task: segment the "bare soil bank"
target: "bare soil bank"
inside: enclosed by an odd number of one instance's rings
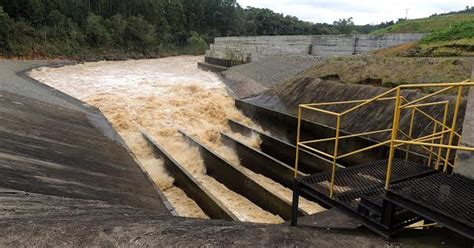
[[[333,58],[317,64],[305,71],[304,76],[316,78],[320,78],[324,80],[333,80],[341,83],[352,84],[360,84],[386,87],[390,88],[401,84],[412,83],[441,82],[455,82],[464,80],[470,78],[474,60],[473,58],[420,58],[390,57],[363,55],[359,56]]]

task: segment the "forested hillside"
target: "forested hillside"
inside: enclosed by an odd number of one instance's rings
[[[375,25],[355,26],[351,18],[336,21],[332,24],[316,24],[302,21],[295,17],[275,13],[267,9],[249,8],[243,9],[233,0],[0,0],[0,54],[13,56],[52,57],[62,56],[84,58],[118,58],[162,56],[180,53],[203,53],[212,38],[218,36],[265,35],[328,34],[359,32],[357,33],[367,33],[379,28],[388,26],[394,22]]]

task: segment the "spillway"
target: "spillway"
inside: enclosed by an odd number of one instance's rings
[[[281,223],[289,217],[275,210],[272,203],[267,204],[258,199],[254,199],[244,191],[239,192],[230,182],[223,181],[216,175],[212,176],[207,172],[208,167],[196,147],[190,147],[186,140],[177,130],[182,130],[230,163],[264,191],[268,191],[281,206],[291,203],[291,190],[279,183],[240,164],[240,159],[234,148],[222,142],[221,135],[228,134],[241,142],[258,149],[261,142],[259,135],[246,136],[232,130],[228,122],[229,118],[256,129],[262,129],[236,108],[232,97],[228,95],[225,85],[216,74],[199,70],[195,65],[202,57],[182,56],[159,59],[111,62],[96,62],[53,68],[41,68],[31,71],[30,76],[50,86],[99,108],[113,125],[128,145],[135,156],[167,198],[178,215],[186,217],[210,218],[197,202],[189,197],[166,167],[162,157],[158,156],[139,130],[145,130],[153,140],[174,160],[209,194],[241,221],[268,223]],[[321,206],[301,198],[301,210],[306,214],[321,211]]]

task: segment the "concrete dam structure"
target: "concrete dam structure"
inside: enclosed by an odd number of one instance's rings
[[[249,62],[261,60],[276,55],[280,56],[283,55],[318,56],[325,57],[354,55],[417,41],[423,38],[427,34],[421,33],[395,33],[382,35],[360,34],[327,35],[283,36],[263,36],[241,37],[221,37],[215,38],[214,44],[210,44],[210,48],[206,53],[206,63],[226,67]]]
[[[227,96],[225,87],[214,74],[197,70],[195,64],[199,58],[183,56],[153,60],[89,63],[55,68],[47,67],[36,69],[26,75],[25,71],[38,66],[55,66],[46,62],[29,67],[13,68],[11,73],[0,79],[0,145],[0,226],[0,246],[48,246],[52,245],[83,246],[260,246],[345,247],[358,243],[362,247],[380,247],[390,245],[415,248],[419,241],[409,236],[426,239],[426,243],[435,245],[447,240],[452,247],[465,245],[470,241],[457,234],[444,231],[404,229],[406,225],[420,220],[420,215],[395,213],[395,231],[388,234],[382,225],[374,229],[355,214],[334,206],[334,202],[322,200],[303,188],[296,196],[299,205],[295,205],[293,188],[296,176],[306,178],[315,175],[323,175],[320,186],[327,189],[333,162],[308,150],[301,150],[299,169],[293,170],[298,139],[295,128],[299,122],[304,139],[326,139],[335,131],[330,127],[289,115]],[[339,143],[341,152],[377,146],[359,157],[338,160],[337,169],[345,179],[355,175],[358,183],[370,186],[361,190],[349,181],[335,188],[342,195],[364,196],[364,205],[359,206],[365,217],[377,220],[383,210],[379,195],[369,199],[364,193],[379,189],[385,175],[384,170],[366,171],[374,161],[383,161],[390,149],[369,138],[354,136]],[[401,238],[388,241],[369,233],[365,226],[380,234],[390,236],[403,229]],[[414,172],[420,177],[434,174],[428,166]],[[394,177],[397,182],[407,178],[397,170]],[[289,227],[289,221],[295,217],[301,227]],[[410,157],[414,162],[427,159],[414,153]],[[395,153],[397,161],[406,156],[402,150]],[[202,213],[195,214],[183,212],[194,207]],[[330,145],[323,145],[326,153],[334,148]],[[377,162],[376,167],[384,167],[385,163]],[[340,135],[352,136],[344,131]],[[0,63],[5,68],[10,65]]]

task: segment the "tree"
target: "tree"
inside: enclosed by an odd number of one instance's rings
[[[113,16],[108,20],[106,22],[106,26],[110,33],[112,41],[112,47],[119,49],[123,47],[124,47],[125,44],[124,40],[125,36],[125,32],[128,24],[127,21],[123,19],[122,15],[118,14]]]
[[[183,52],[202,53],[207,44],[215,37],[221,36],[333,34],[344,33],[368,33],[387,24],[356,26],[351,18],[338,20],[332,24],[304,22],[296,17],[276,13],[269,9],[255,8],[249,7],[244,9],[234,0],[38,0],[0,0],[0,6],[4,7],[0,14],[0,51],[22,54],[41,53],[53,55],[82,55],[82,53],[93,54],[99,50],[101,54],[118,52],[147,55],[159,55],[161,48],[175,49],[178,53]],[[467,13],[474,12],[474,7],[467,8],[454,13]]]
[[[8,15],[3,11],[3,7],[1,5],[0,7],[0,49],[7,50],[8,52],[9,48],[9,35],[11,28],[11,21]]]
[[[338,31],[345,34],[352,33],[352,31],[354,31],[355,24],[354,24],[352,16],[347,19],[339,19],[338,21],[334,21],[333,24]]]
[[[140,51],[146,54],[150,53],[156,49],[157,41],[156,37],[156,33],[153,25],[150,24],[141,17],[131,16],[133,17],[128,18],[126,28],[124,32],[125,38],[124,36],[125,46],[131,51]]]
[[[87,17],[85,25],[85,32],[87,43],[93,48],[104,46],[106,47],[109,46],[111,39],[110,35],[107,31],[107,30],[103,24],[103,20],[101,17],[91,13],[91,14]]]
[[[192,37],[188,38],[187,43],[191,54],[196,55],[200,55],[204,54],[207,49],[208,49],[208,45],[201,35],[200,35],[196,32],[192,31],[194,32],[191,32],[191,36]]]

